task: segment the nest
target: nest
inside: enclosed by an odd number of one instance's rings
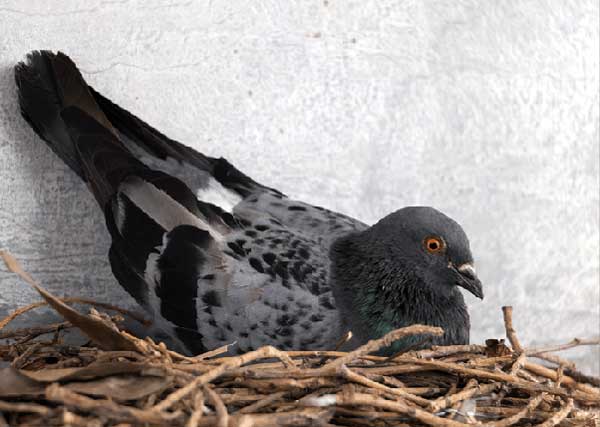
[[[521,346],[512,325],[512,309],[503,307],[505,326],[511,349],[501,340],[488,340],[485,345],[459,345],[404,352],[390,357],[374,356],[375,352],[401,338],[411,335],[441,335],[443,331],[436,327],[416,325],[396,330],[353,351],[281,351],[269,346],[234,357],[222,356],[229,348],[224,347],[191,358],[170,350],[162,343],[137,338],[118,327],[124,315],[135,315],[112,306],[79,299],[62,300],[53,296],[33,281],[7,253],[0,253],[9,267],[36,288],[45,301],[22,308],[0,321],[0,338],[11,342],[0,346],[0,357],[11,365],[0,371],[0,426],[43,426],[62,425],[95,427],[110,426],[400,426],[418,425],[449,426],[485,425],[491,427],[532,425],[546,426],[600,426],[600,379],[583,375],[572,363],[550,353],[580,345],[598,344],[599,340],[578,340],[550,348],[526,349]],[[18,315],[47,303],[64,318],[64,322],[36,327],[8,330],[5,326]],[[84,346],[68,346],[63,341],[64,331],[77,328],[91,341]],[[86,315],[69,306],[69,302],[88,303],[116,314],[110,316],[93,308]]]

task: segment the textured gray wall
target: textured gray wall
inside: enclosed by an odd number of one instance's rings
[[[41,1],[1,0],[0,15],[0,246],[11,250],[37,279],[56,294],[86,296],[129,305],[134,303],[113,280],[105,257],[109,243],[101,215],[83,184],[35,136],[18,114],[11,68],[30,49],[61,49],[73,57],[93,85],[171,136],[212,155],[223,155],[256,179],[303,200],[323,205],[371,222],[401,206],[419,204],[435,206],[458,220],[468,232],[487,296],[483,303],[471,297],[474,341],[503,336],[500,305],[514,304],[517,328],[524,343],[534,345],[599,334],[599,116],[598,1],[386,1],[382,0],[254,1]],[[1,266],[0,271],[0,314],[40,298]],[[573,354],[587,371],[599,373],[600,352],[587,348]]]

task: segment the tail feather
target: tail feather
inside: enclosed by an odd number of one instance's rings
[[[16,65],[15,70],[15,79],[18,90],[18,97],[22,115],[29,123],[34,130],[66,164],[80,176],[84,179],[84,176],[75,147],[70,141],[69,133],[61,118],[61,114],[64,104],[62,92],[57,90],[58,85],[52,63],[52,54],[45,51],[34,51],[27,56],[27,60]]]
[[[91,93],[97,103],[109,119],[119,131],[137,145],[150,154],[162,160],[166,160],[170,158],[189,163],[201,170],[211,173],[215,159],[204,155],[183,144],[171,139],[136,116],[113,102],[98,92],[94,88],[88,87]]]
[[[94,195],[100,204],[104,206],[117,190],[121,182],[129,175],[149,172],[148,168],[129,153],[109,130],[77,107],[68,107],[62,112],[61,116],[68,125],[70,137],[79,157],[79,163]]]
[[[34,51],[28,55],[26,61],[18,64],[15,68],[15,78],[22,115],[29,123],[35,131],[62,160],[83,179],[89,182],[98,201],[103,206],[115,190],[118,183],[115,175],[123,176],[126,172],[143,166],[125,148],[119,140],[118,134],[91,94],[85,81],[76,66],[69,57],[60,52],[55,54],[48,51]],[[95,149],[105,153],[110,152],[111,160],[106,162],[103,168],[94,165],[94,159],[99,159],[99,153],[91,152]],[[82,150],[86,151],[86,156],[82,156]]]
[[[281,192],[258,183],[237,169],[224,158],[215,158],[207,156],[187,146],[169,138],[133,114],[113,102],[91,87],[91,92],[95,100],[102,109],[116,129],[136,145],[152,156],[163,160],[174,159],[181,163],[187,163],[198,169],[201,174],[208,174],[221,185],[242,197],[246,197],[255,192],[267,191],[278,196],[282,196]]]

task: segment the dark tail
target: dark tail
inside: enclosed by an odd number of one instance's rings
[[[116,129],[145,151],[158,158],[164,160],[170,158],[189,163],[201,170],[211,173],[216,159],[204,155],[187,146],[171,139],[136,116],[113,102],[107,98],[90,86],[89,89],[94,98],[97,103]]]
[[[83,179],[89,182],[93,192],[100,204],[104,205],[125,175],[143,166],[122,146],[116,131],[93,97],[78,69],[68,56],[60,52],[55,54],[48,51],[34,51],[28,55],[26,61],[18,64],[15,68],[15,77],[22,114],[36,132],[65,163]]]
[[[233,166],[225,158],[213,158],[205,155],[187,146],[169,138],[133,114],[113,102],[91,87],[91,92],[95,100],[117,130],[128,138],[132,142],[149,154],[157,158],[164,160],[171,158],[181,162],[190,164],[201,171],[209,174],[227,188],[231,189],[243,197],[247,196],[255,191],[268,191],[278,195],[283,195],[279,191],[265,186],[256,182]]]

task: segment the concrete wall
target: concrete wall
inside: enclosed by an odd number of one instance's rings
[[[40,282],[56,294],[86,296],[127,305],[134,304],[113,280],[106,258],[109,242],[102,217],[86,188],[39,140],[18,114],[11,67],[33,48],[61,49],[73,57],[94,86],[171,136],[211,155],[223,155],[257,180],[306,201],[324,205],[370,222],[401,206],[419,204],[435,206],[459,221],[469,234],[487,296],[483,303],[470,297],[474,342],[504,335],[500,305],[514,305],[516,329],[527,346],[599,335],[599,115],[598,0],[501,1],[438,0],[434,1],[338,0],[298,1],[117,1],[0,1],[0,246],[11,250]],[[40,298],[1,266],[0,271],[0,314]],[[599,373],[600,352],[587,348],[573,354],[587,371]]]

